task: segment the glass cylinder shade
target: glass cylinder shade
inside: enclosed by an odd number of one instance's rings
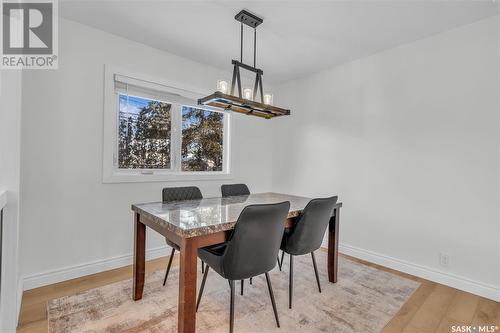
[[[253,90],[250,88],[244,88],[243,91],[243,98],[248,100],[252,100],[253,98]]]
[[[229,92],[229,85],[228,81],[222,80],[218,80],[217,83],[217,91],[222,92],[220,93],[228,94]]]
[[[267,94],[264,94],[264,104],[271,105],[273,104],[273,94],[269,93],[265,93]]]

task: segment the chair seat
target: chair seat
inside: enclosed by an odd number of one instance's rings
[[[198,249],[198,255],[200,259],[219,274],[224,277],[222,266],[222,255],[223,255],[227,245],[226,243],[216,245]]]
[[[179,245],[176,244],[166,238],[165,239],[165,240],[168,246],[172,247],[173,248],[178,251],[180,251],[180,249]]]
[[[289,253],[288,244],[288,238],[290,237],[291,233],[291,229],[285,229],[282,239],[280,247],[280,250],[285,251],[283,252]]]
[[[293,251],[291,247],[297,248],[297,246],[293,246],[289,241],[290,236],[291,236],[293,231],[293,227],[285,229],[280,247],[280,251],[281,250],[289,254],[296,255],[302,255],[307,254],[311,252],[311,250],[300,251],[294,250]],[[335,224],[333,223],[332,227],[334,228]],[[313,249],[316,250],[318,249]]]
[[[308,254],[317,249],[306,249],[298,250],[299,247],[296,246],[289,241],[290,237],[292,234],[292,229],[285,229],[280,247],[280,250],[284,251],[286,253],[294,255],[303,255]]]

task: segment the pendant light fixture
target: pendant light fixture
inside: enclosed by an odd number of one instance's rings
[[[263,19],[245,10],[241,10],[234,18],[240,22],[240,61],[232,60],[233,70],[232,80],[230,87],[227,81],[221,80],[217,81],[217,91],[210,95],[197,100],[199,105],[207,105],[220,108],[231,111],[243,113],[268,119],[279,116],[290,115],[290,110],[278,107],[273,105],[273,95],[269,93],[264,94],[262,82],[263,71],[256,67],[256,29],[263,21]],[[247,25],[254,29],[254,59],[253,66],[243,63],[243,24]],[[249,87],[242,88],[241,81],[240,69],[243,69],[255,73],[255,79],[253,89]],[[237,95],[235,95],[235,89],[237,85]],[[257,97],[259,93],[260,99]]]

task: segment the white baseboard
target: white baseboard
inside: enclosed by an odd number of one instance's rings
[[[76,278],[126,266],[133,264],[133,253],[124,255],[103,259],[81,264],[65,267],[60,269],[43,272],[28,276],[25,276],[23,280],[24,290],[28,290]],[[170,251],[169,252],[170,247],[164,246],[146,250],[146,260],[150,260],[169,255]]]
[[[345,244],[339,244],[339,251],[344,254],[419,277],[465,291],[500,302],[500,288],[495,286],[486,284],[463,277],[433,269],[371,251]],[[20,291],[27,290],[80,277],[105,271],[125,266],[132,264],[133,255],[129,254],[67,267],[61,269],[44,272],[25,277],[19,284]],[[167,246],[157,247],[146,251],[146,259],[150,260],[168,255],[169,251]],[[22,297],[22,292],[18,292],[18,298]],[[326,243],[322,244],[326,247]]]
[[[341,243],[339,246],[339,252],[360,259],[416,276],[461,290],[477,295],[497,301],[500,301],[500,288],[497,286],[485,284],[481,282],[471,280],[467,278],[412,263],[374,252],[360,248]]]

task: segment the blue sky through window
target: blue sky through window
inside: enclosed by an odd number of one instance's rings
[[[148,104],[151,100],[143,98],[133,96],[129,96],[120,94],[119,99],[119,105],[120,113],[127,113],[126,117],[127,116],[135,117],[140,113],[141,109],[148,106]]]
[[[191,127],[193,124],[197,124],[199,122],[199,118],[195,115],[191,115],[188,119],[187,115],[189,112],[194,110],[197,111],[202,111],[204,117],[208,117],[212,111],[207,111],[200,109],[195,108],[186,106],[183,106],[182,110],[183,116],[183,122],[182,127],[183,129]]]
[[[149,99],[134,96],[119,94],[119,107],[120,113],[128,113],[127,116],[131,116],[133,117],[137,116],[142,109],[148,106],[148,105],[151,100]],[[183,116],[183,128],[188,127],[197,122],[197,116],[193,115],[187,119],[186,114],[192,110],[201,111],[203,110],[187,106],[183,106],[182,110]],[[212,111],[203,111],[203,115],[207,118]]]

